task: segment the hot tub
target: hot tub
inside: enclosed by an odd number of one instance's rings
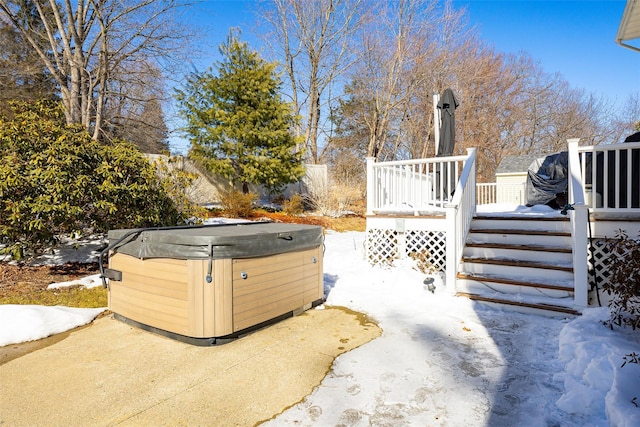
[[[109,308],[118,319],[145,329],[198,345],[220,344],[271,322],[296,314],[321,303],[324,297],[322,260],[323,234],[320,226],[274,223],[242,223],[219,225],[120,230],[111,230],[108,234],[110,244],[102,254],[108,254],[108,267],[101,272],[109,291]]]

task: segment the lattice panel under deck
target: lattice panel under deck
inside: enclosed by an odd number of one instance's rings
[[[391,264],[398,254],[398,245],[397,232],[393,230],[379,229],[368,229],[365,243],[367,260],[372,264],[379,264],[377,263]]]
[[[592,245],[588,250],[588,260],[589,270],[588,279],[590,287],[595,285],[593,268],[595,264],[595,274],[598,286],[601,290],[604,284],[609,283],[610,277],[610,273],[607,265],[608,259],[611,255],[608,245],[609,245],[609,239],[595,238],[594,237]]]
[[[446,233],[434,231],[414,230],[416,231],[408,231],[405,235],[405,239],[406,257],[413,252],[426,255],[429,262],[438,270],[444,272],[446,269]]]
[[[409,257],[409,254],[414,253],[427,255],[428,260],[438,271],[445,271],[446,265],[446,233],[438,231],[410,230],[403,232],[385,229],[368,229],[366,239],[366,252],[368,261],[373,264],[381,263],[386,264],[392,263],[394,259],[403,259]]]

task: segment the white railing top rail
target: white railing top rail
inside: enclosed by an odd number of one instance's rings
[[[587,152],[610,151],[617,151],[631,149],[636,149],[640,148],[640,142],[629,142],[627,143],[605,144],[601,145],[583,146],[578,146],[578,152]]]
[[[399,160],[393,161],[377,162],[373,163],[373,168],[381,168],[393,166],[413,165],[426,164],[435,164],[445,162],[466,161],[469,155],[462,155],[458,156],[438,157],[421,159]]]

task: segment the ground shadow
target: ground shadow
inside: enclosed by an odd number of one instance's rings
[[[324,289],[324,300],[327,300],[328,296],[335,286],[336,283],[339,277],[337,275],[327,274],[329,273],[324,273],[323,277]]]

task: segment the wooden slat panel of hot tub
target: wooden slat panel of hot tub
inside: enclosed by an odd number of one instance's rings
[[[214,260],[212,267],[212,283],[206,283],[208,260],[147,259],[143,260],[123,254],[115,254],[110,257],[110,268],[121,271],[123,280],[110,282],[109,303],[110,310],[130,319],[156,328],[191,337],[202,338],[224,336],[233,333],[232,278],[231,259]]]
[[[289,312],[297,310],[323,297],[322,258],[321,246],[310,250],[288,253],[253,259],[233,259],[233,326],[235,332],[247,328]],[[247,278],[242,278],[244,272]]]
[[[122,271],[122,282],[110,281],[109,304],[110,310],[125,317],[147,325],[184,335],[189,333],[189,320],[187,316],[189,294],[186,281],[187,277],[187,262],[183,260],[169,259],[153,259],[143,260],[123,254],[114,254],[110,259],[110,268]]]
[[[315,249],[251,259],[224,259],[212,260],[212,283],[206,283],[208,260],[141,259],[117,253],[110,256],[110,268],[121,271],[123,280],[110,282],[109,307],[112,311],[130,319],[160,329],[192,337],[201,338],[226,336],[289,312],[298,310],[323,297],[322,251],[320,247]],[[241,277],[242,271],[247,273],[246,280]]]
[[[189,316],[190,331],[189,336],[202,338],[207,337],[218,337],[228,335],[233,333],[232,279],[231,281],[232,259],[213,260],[212,269],[212,281],[207,284],[206,279],[208,267],[208,260],[189,260],[188,282],[191,290]]]

